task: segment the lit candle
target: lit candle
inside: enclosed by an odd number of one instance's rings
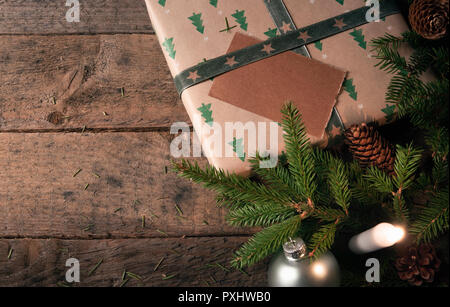
[[[387,223],[380,223],[374,227],[363,232],[351,238],[349,245],[350,249],[355,253],[360,254],[372,252],[384,248],[389,247],[397,243],[404,237],[405,233],[404,229],[400,227]]]

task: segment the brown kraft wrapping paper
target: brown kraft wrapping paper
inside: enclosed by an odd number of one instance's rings
[[[219,0],[215,1],[203,0],[146,0],[151,22],[159,40],[171,72],[174,77],[180,72],[205,60],[214,58],[227,53],[236,31],[261,41],[266,40],[273,35],[285,34],[278,31],[265,5],[262,0]],[[386,34],[399,35],[409,28],[400,13],[388,17],[378,22],[374,22],[343,32],[306,46],[313,58],[348,73],[341,92],[338,96],[336,106],[345,126],[360,122],[378,121],[381,125],[393,119],[394,106],[386,105],[384,98],[391,76],[373,66],[378,62],[371,53],[369,44],[372,39]],[[214,125],[223,126],[227,122],[266,122],[268,127],[273,120],[209,95],[213,83],[211,79],[183,91],[181,98],[196,131],[201,139],[207,138],[211,133],[202,128],[207,121],[213,121]],[[358,0],[337,1],[333,0],[283,0],[298,29],[364,6],[364,1]],[[246,175],[250,170],[247,158],[252,155],[247,146],[247,134],[241,140],[234,138],[222,140],[223,153],[231,147],[237,152],[236,145],[244,144],[239,156],[229,157],[217,156],[204,143],[203,150],[210,163],[218,168]],[[326,134],[320,137],[309,134],[312,143],[326,144]],[[278,153],[283,150],[282,132],[279,128],[278,135],[279,144]],[[225,16],[233,30],[223,31],[226,27]],[[284,31],[289,31],[289,25],[285,26]]]

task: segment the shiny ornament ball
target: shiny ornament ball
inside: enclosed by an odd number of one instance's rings
[[[268,275],[268,282],[270,287],[335,287],[339,286],[340,281],[339,266],[334,256],[329,252],[312,262],[309,258],[297,260],[288,260],[284,253],[280,253],[275,256],[269,264]]]

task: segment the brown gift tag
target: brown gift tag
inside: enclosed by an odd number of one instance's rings
[[[345,77],[346,72],[316,60],[310,59],[289,51],[268,58],[236,69],[214,78],[213,84],[209,93],[210,96],[221,100],[274,121],[281,122],[282,117],[281,108],[288,101],[292,101],[298,108],[302,115],[303,121],[309,135],[318,138],[322,138]],[[227,53],[235,51],[260,42],[256,39],[240,33],[236,33],[231,43]],[[267,46],[260,52],[270,52],[271,46]],[[229,59],[231,66],[234,59]]]

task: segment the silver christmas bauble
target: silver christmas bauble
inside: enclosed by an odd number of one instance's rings
[[[326,253],[318,259],[313,261],[309,258],[305,258],[306,252],[306,246],[301,238],[297,238],[284,244],[282,252],[273,257],[269,265],[268,274],[268,282],[270,287],[335,287],[339,286],[340,277],[339,276],[339,266],[335,258],[330,252]]]

